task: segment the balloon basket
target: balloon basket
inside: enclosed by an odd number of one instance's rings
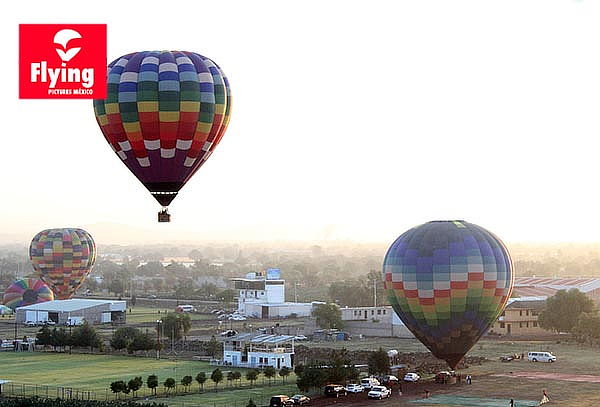
[[[166,222],[170,222],[171,218],[171,216],[166,209],[163,210],[159,212],[158,213],[158,222],[161,223]]]

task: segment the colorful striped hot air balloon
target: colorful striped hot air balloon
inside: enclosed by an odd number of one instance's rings
[[[5,290],[2,303],[13,310],[19,307],[25,306],[41,302],[50,301],[54,300],[54,295],[51,289],[42,280],[35,278],[28,278],[18,280],[13,283]]]
[[[105,138],[122,161],[163,207],[163,214],[179,191],[212,154],[225,132],[229,121],[231,109],[231,95],[228,81],[221,69],[211,60],[199,54],[183,51],[144,51],[125,55],[110,63],[108,71],[108,95],[106,100],[94,100],[94,108],[97,121]],[[168,221],[168,217],[162,220],[159,215],[159,221]]]
[[[33,239],[30,246],[30,257],[33,266],[39,277],[50,286],[56,297],[61,300],[71,298],[90,272],[96,258],[96,250],[95,243],[91,235],[86,230],[71,228],[61,228],[59,229],[49,229],[38,233]]]
[[[504,244],[495,236],[481,227],[462,221],[434,221],[416,227],[404,233],[391,245],[384,259],[383,276],[387,296],[395,311],[406,326],[436,357],[446,360],[450,367],[454,369],[463,357],[501,314],[511,294],[514,278],[511,258]]]

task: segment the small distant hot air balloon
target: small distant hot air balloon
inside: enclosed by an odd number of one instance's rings
[[[394,310],[410,331],[437,357],[445,360],[453,370],[465,355],[501,314],[511,294],[514,278],[511,258],[504,244],[496,236],[479,226],[461,220],[457,221],[434,221],[413,228],[401,235],[389,248],[383,263],[383,277],[387,296]]]
[[[0,315],[10,315],[14,313],[13,309],[10,308],[10,307],[3,305],[0,304]]]
[[[35,304],[40,302],[51,301],[55,298],[51,288],[38,278],[27,278],[18,280],[13,283],[5,290],[2,303],[13,310],[19,307]]]
[[[206,161],[212,153],[225,133],[230,118],[231,100],[229,82],[218,65],[202,55],[185,51],[144,51],[125,55],[112,62],[108,68],[108,94],[106,100],[94,100],[95,115],[102,132],[114,151],[128,168],[150,192],[163,208],[159,215],[159,222],[166,222],[170,220],[167,208],[179,191]]]
[[[73,228],[61,228],[57,229],[49,229],[38,233],[33,239],[30,246],[30,258],[37,275],[50,286],[56,297],[61,300],[71,298],[90,272],[96,258],[96,250],[95,243],[91,235],[84,230]]]

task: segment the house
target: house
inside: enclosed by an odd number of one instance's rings
[[[545,297],[523,297],[519,298],[510,298],[504,311],[495,323],[489,329],[488,334],[496,334],[516,336],[537,335],[549,335],[551,332],[540,327],[538,323],[538,319],[539,313],[545,308]]]
[[[266,273],[260,272],[256,272],[248,273],[245,278],[232,278],[234,288],[239,291],[238,300],[238,313],[242,315],[251,316],[259,318],[273,318],[295,316],[301,317],[311,315],[314,303],[285,302],[285,281],[281,277],[279,269],[268,269]]]
[[[378,306],[376,307],[347,307],[341,308],[341,318],[344,324],[344,331],[354,336],[393,337],[414,338],[414,336],[403,323],[396,314],[391,306]],[[322,334],[320,329],[316,324],[316,318],[311,318],[305,321],[304,330],[304,335],[316,335],[317,337]]]
[[[223,344],[223,355],[222,364],[231,366],[259,368],[271,366],[277,369],[284,367],[294,368],[294,336],[286,335],[277,335],[254,333],[243,333],[231,337],[225,338]]]

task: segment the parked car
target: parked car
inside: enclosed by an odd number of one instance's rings
[[[223,313],[218,316],[218,319],[221,320],[227,319],[232,316],[230,315],[232,314],[229,314]]]
[[[176,307],[175,312],[180,313],[186,313],[197,312],[197,309],[192,305],[180,305]]]
[[[505,355],[507,356],[501,356],[500,359],[501,362],[510,362],[514,360],[514,357],[510,355]]]
[[[420,377],[417,373],[411,372],[405,375],[403,380],[406,382],[417,382],[420,378]]]
[[[220,336],[225,337],[231,337],[237,335],[237,331],[233,330],[228,330],[221,333],[220,332]]]
[[[349,384],[346,386],[347,392],[352,393],[361,393],[364,391],[364,387],[362,385],[358,384]]]
[[[307,396],[298,394],[291,397],[291,398],[293,401],[294,405],[307,405],[309,404],[311,399]]]
[[[396,384],[400,381],[399,380],[396,376],[392,375],[386,375],[379,379],[379,380],[382,385],[387,386],[394,384]]]
[[[52,326],[57,324],[54,321],[50,320],[46,320],[45,322],[44,320],[44,325]]]
[[[282,407],[293,406],[294,402],[289,396],[285,395],[274,395],[276,396],[272,396],[270,400],[269,407]]]
[[[371,399],[379,399],[388,398],[391,396],[391,392],[387,387],[383,386],[373,386],[371,390],[368,393],[368,398]]]
[[[27,326],[37,326],[37,323],[34,321],[26,321],[24,324]]]
[[[549,352],[528,352],[528,360],[534,362],[547,362],[552,363],[556,361],[557,360],[556,356]]]
[[[241,315],[237,314],[234,314],[230,316],[229,315],[228,320],[237,321],[245,321],[247,318]]]
[[[368,378],[363,378],[360,383],[363,387],[365,390],[369,390],[374,386],[378,386],[381,384],[378,379],[377,379],[373,377],[366,377]]]
[[[150,299],[157,299],[157,296],[153,294],[147,297]]]
[[[324,392],[325,396],[332,397],[339,397],[340,395],[345,396],[347,395],[347,391],[345,387],[341,385],[335,384],[331,384],[326,386]]]
[[[303,341],[309,339],[304,335],[298,335],[294,337],[294,340],[299,341]]]

